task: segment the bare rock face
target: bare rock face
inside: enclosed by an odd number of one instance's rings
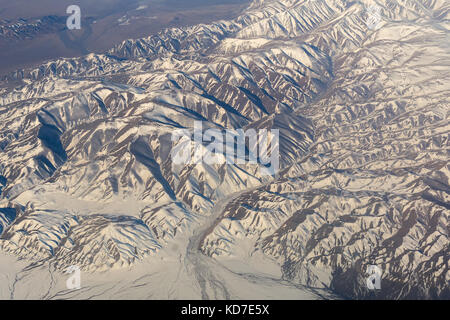
[[[450,192],[449,139],[450,90],[448,80],[450,64],[449,35],[449,4],[444,1],[389,1],[384,4],[372,1],[352,2],[336,0],[258,0],[234,20],[170,30],[142,39],[125,41],[104,54],[92,54],[79,58],[54,60],[34,69],[19,70],[6,77],[0,84],[0,250],[34,263],[48,263],[57,270],[74,264],[90,273],[132,267],[139,261],[154,262],[159,253],[172,250],[175,242],[186,257],[184,263],[203,276],[201,281],[222,282],[224,289],[227,281],[206,270],[208,263],[222,264],[229,260],[248,261],[259,254],[279,265],[281,281],[325,291],[336,296],[361,299],[450,298],[449,245]],[[174,168],[171,153],[178,143],[170,138],[175,130],[182,128],[193,131],[195,121],[202,121],[204,128],[227,129],[279,129],[280,171],[271,178],[261,174],[262,163],[209,165],[203,162]],[[367,265],[377,265],[382,271],[382,290],[366,289]],[[380,14],[374,18],[372,8]],[[189,242],[184,238],[193,232]]]

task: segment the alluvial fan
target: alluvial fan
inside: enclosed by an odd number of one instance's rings
[[[64,290],[57,286],[53,274],[74,264],[90,275],[103,271],[128,273],[120,288],[101,284],[71,297],[120,297],[121,291],[136,297],[160,290],[171,273],[177,273],[175,287],[167,290],[169,297],[233,298],[254,296],[244,291],[252,273],[260,287],[283,286],[285,297],[298,298],[297,289],[304,298],[450,298],[449,278],[450,156],[450,90],[449,3],[444,1],[396,0],[384,1],[256,0],[234,20],[167,30],[144,39],[125,41],[105,53],[52,61],[36,68],[19,70],[5,77],[0,84],[0,251],[28,262],[9,272],[7,296],[22,297],[34,274],[49,274],[44,295],[38,297],[60,298]],[[271,178],[261,174],[262,164],[210,164],[202,162],[173,167],[172,151],[181,142],[171,138],[176,129],[194,130],[194,122],[202,121],[204,129],[279,129],[280,172]],[[369,265],[377,265],[382,271],[381,290],[370,290],[365,283]],[[273,264],[279,268],[278,278],[268,277]],[[246,270],[256,263],[264,271]],[[151,269],[139,270],[141,262]],[[167,274],[157,268],[163,264]],[[162,275],[153,280],[151,273]]]

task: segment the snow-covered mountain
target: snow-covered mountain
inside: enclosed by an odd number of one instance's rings
[[[144,39],[128,40],[105,53],[51,61],[37,68],[15,71],[0,82],[0,298],[312,298],[449,298],[449,192],[449,134],[450,90],[449,3],[444,1],[394,0],[388,1],[256,0],[237,19],[165,31]],[[261,176],[260,165],[209,165],[202,162],[174,168],[170,152],[180,143],[171,139],[173,131],[182,128],[193,131],[194,121],[202,121],[205,129],[278,129],[280,133],[280,172],[274,177]],[[73,264],[83,271],[83,289],[73,292],[64,288],[64,270]],[[367,265],[378,265],[382,270],[382,290],[372,291],[366,287]],[[380,15],[370,15],[374,7]]]

